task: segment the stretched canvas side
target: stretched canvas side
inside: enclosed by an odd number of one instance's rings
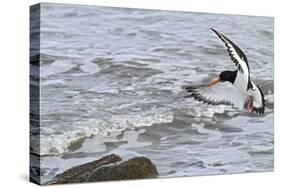
[[[30,60],[29,64],[30,68],[30,181],[37,184],[41,184],[41,178],[40,171],[41,173],[40,158],[40,4],[37,4],[30,7]]]

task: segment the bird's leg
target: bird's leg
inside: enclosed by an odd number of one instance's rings
[[[248,99],[247,105],[247,109],[249,112],[253,112],[254,111],[253,104],[253,98],[251,95]]]

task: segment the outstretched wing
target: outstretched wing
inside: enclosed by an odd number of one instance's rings
[[[231,59],[234,63],[238,70],[237,78],[237,82],[235,84],[241,91],[245,91],[252,87],[250,80],[250,71],[246,55],[243,52],[240,48],[229,39],[225,36],[214,29],[212,27],[211,30],[215,32],[215,33],[224,43],[227,48],[228,53]]]
[[[207,85],[194,86],[190,86],[186,87],[187,92],[191,93],[191,96],[197,100],[202,102],[205,103],[213,105],[223,105],[234,106],[239,108],[243,108],[246,100],[247,100],[246,96],[235,88],[231,83],[227,82],[221,82],[211,87]]]

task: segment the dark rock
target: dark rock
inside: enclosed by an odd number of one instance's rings
[[[67,183],[71,183],[86,182],[86,179],[87,181],[89,175],[96,169],[102,166],[120,161],[121,161],[121,158],[119,156],[112,154],[92,162],[83,164],[75,167],[73,167],[60,174],[55,177],[56,181],[53,183],[60,184]]]
[[[87,180],[88,182],[95,181],[101,181],[118,180],[139,179],[150,178],[154,178],[158,176],[158,174],[157,170],[155,166],[148,158],[142,157],[137,157],[124,162],[122,162],[118,164],[109,165],[101,167],[97,169],[91,173]]]
[[[111,154],[100,159],[89,163],[84,164],[71,168],[60,174],[55,177],[53,181],[52,181],[47,184],[77,183],[82,182],[104,181],[115,180],[141,179],[148,178],[154,178],[158,176],[157,170],[154,164],[148,158],[142,157],[137,157],[126,161],[120,162],[121,158],[115,154]]]

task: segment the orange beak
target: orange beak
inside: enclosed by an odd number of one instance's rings
[[[215,85],[220,82],[221,82],[221,79],[219,78],[215,80],[208,86],[211,87]]]

